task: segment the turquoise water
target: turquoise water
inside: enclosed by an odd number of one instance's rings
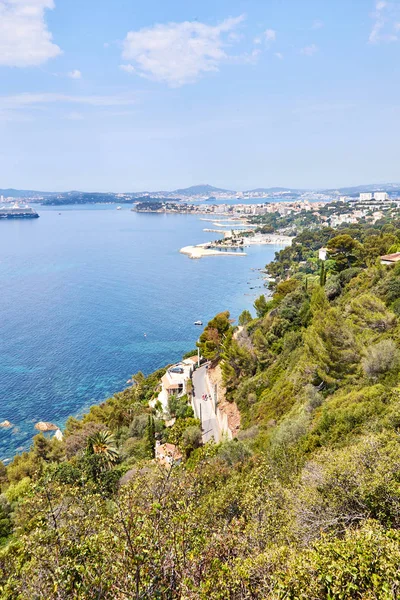
[[[80,414],[91,405],[124,388],[131,375],[139,370],[147,373],[176,360],[193,347],[201,330],[192,323],[199,318],[205,322],[219,311],[229,309],[234,318],[245,308],[250,308],[263,283],[259,273],[251,269],[262,267],[272,259],[277,248],[268,246],[249,248],[247,257],[214,257],[192,260],[179,253],[180,247],[209,240],[213,234],[202,232],[210,224],[193,215],[136,214],[125,207],[119,212],[112,206],[39,208],[41,218],[36,220],[9,220],[0,222],[0,310],[1,318],[0,341],[0,421],[7,419],[13,423],[13,429],[0,429],[0,459],[30,446],[34,423],[40,420],[50,421],[62,426],[68,416]]]

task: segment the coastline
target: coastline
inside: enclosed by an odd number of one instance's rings
[[[246,252],[230,251],[221,251],[220,248],[231,248],[242,249],[250,246],[261,245],[282,246],[284,247],[292,245],[292,238],[288,236],[277,234],[256,234],[251,237],[241,237],[238,233],[234,241],[225,240],[223,239],[211,242],[195,245],[185,246],[178,251],[192,259],[198,259],[209,256],[218,256],[222,255],[233,256],[247,256]],[[218,233],[224,233],[225,237],[228,232],[209,229],[203,231],[212,231]]]
[[[175,215],[166,229],[161,218],[135,220],[129,211],[114,212],[112,204],[103,210],[88,204],[58,217],[59,207],[45,207],[46,219],[38,220],[42,240],[29,271],[24,256],[19,252],[14,259],[17,270],[12,279],[22,294],[17,309],[8,296],[5,313],[10,328],[19,327],[19,331],[33,341],[38,334],[36,324],[27,318],[20,323],[16,319],[33,309],[29,294],[38,265],[50,283],[59,286],[72,281],[80,283],[74,293],[82,308],[82,319],[79,324],[73,322],[73,303],[58,303],[57,310],[44,304],[34,306],[37,316],[44,325],[39,332],[41,352],[36,355],[29,346],[20,348],[12,335],[6,347],[9,358],[1,371],[3,390],[9,401],[2,409],[2,420],[8,419],[15,426],[0,430],[0,450],[2,458],[9,458],[28,449],[35,431],[34,424],[40,421],[56,423],[63,431],[67,417],[80,415],[92,405],[100,404],[115,392],[123,390],[132,373],[139,370],[149,374],[160,366],[176,360],[192,346],[198,332],[192,325],[198,318],[206,322],[228,305],[235,319],[245,308],[251,310],[255,295],[265,289],[258,270],[273,258],[275,250],[272,246],[253,246],[248,249],[222,248],[203,248],[202,256],[248,256],[246,261],[205,260],[195,264],[180,258],[177,251],[193,242],[211,246],[214,242],[209,234],[204,234],[198,218]],[[156,235],[158,249],[164,255],[152,261],[154,279],[147,282],[149,297],[147,310],[143,309],[143,295],[137,281],[148,281],[146,254],[152,252]],[[70,353],[55,361],[51,348],[67,335],[80,344],[70,347]],[[111,256],[99,253],[105,230],[118,237],[119,243]],[[45,260],[39,259],[46,246],[45,241],[50,235],[57,239],[52,256]],[[73,243],[66,258],[65,245],[70,243],[69,230],[78,227],[82,233],[79,244]],[[31,248],[38,228],[24,227],[26,248]],[[173,311],[179,302],[182,284],[191,303]],[[88,287],[93,290],[101,284],[104,294],[102,302],[96,302]],[[107,302],[108,293],[118,293],[118,305]],[[5,248],[13,236],[12,228],[7,228],[8,234],[2,241]],[[3,264],[2,274],[6,281],[9,273]],[[121,212],[125,219],[126,227],[121,230]],[[50,299],[52,287],[42,290]],[[110,265],[114,268],[112,282],[109,276]],[[93,338],[101,339],[103,343],[98,346]],[[118,348],[118,359],[114,358],[114,348]],[[100,231],[93,239],[93,229]],[[23,275],[28,272],[33,275],[27,279]]]

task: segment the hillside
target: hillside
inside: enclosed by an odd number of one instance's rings
[[[262,188],[257,188],[245,191],[247,192],[245,193],[292,193],[299,194],[304,192],[307,190],[301,190],[294,188],[275,187],[271,187],[267,188],[261,187]]]
[[[0,194],[6,198],[10,197],[13,198],[41,198],[50,196],[54,193],[50,192],[43,192],[31,190],[22,190],[7,188],[9,189],[0,189]]]
[[[207,184],[205,185],[196,185],[186,188],[174,190],[172,193],[179,196],[202,195],[211,195],[215,193],[219,193],[223,192],[227,193],[229,192],[236,193],[231,190],[221,189]]]
[[[223,372],[226,399],[239,406],[242,426],[235,440],[202,445],[200,428],[186,397],[171,397],[165,416],[155,400],[165,368],[147,377],[140,373],[133,376],[133,385],[92,410],[80,420],[69,418],[63,442],[37,435],[31,450],[1,469],[0,524],[0,598],[16,600],[36,598],[116,599],[131,598],[180,600],[393,599],[400,597],[400,442],[400,265],[381,266],[379,255],[400,250],[400,219],[375,224],[305,230],[267,268],[276,279],[269,298],[263,295],[255,301],[253,315],[246,311],[239,317],[240,330],[231,321],[228,312],[215,316],[200,337],[200,352]],[[183,457],[182,463],[166,469],[153,460],[156,440],[175,445]],[[328,247],[327,261],[318,261],[318,248]]]

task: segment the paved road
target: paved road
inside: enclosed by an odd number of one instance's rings
[[[205,366],[202,366],[194,372],[193,377],[195,414],[198,419],[201,415],[203,434],[203,442],[206,442],[213,438],[218,443],[221,438],[221,434],[217,419],[214,410],[214,403],[212,399],[202,400],[202,394],[210,394],[211,390],[208,389],[206,378],[207,371]]]

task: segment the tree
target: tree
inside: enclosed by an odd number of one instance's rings
[[[109,431],[103,430],[94,434],[88,438],[86,450],[88,455],[96,455],[102,458],[107,465],[110,466],[114,464],[118,461],[119,455],[117,448],[116,448],[113,435]]]
[[[148,416],[148,421],[146,433],[147,449],[149,454],[153,459],[155,456],[155,426],[154,417],[151,415]]]
[[[330,257],[335,260],[336,268],[339,271],[355,266],[361,263],[362,253],[362,245],[348,234],[341,234],[329,240],[327,246]]]
[[[246,326],[252,319],[251,313],[247,310],[244,310],[239,317],[238,322],[240,326]]]
[[[51,444],[50,440],[45,437],[42,432],[33,438],[33,451],[36,456],[40,459],[47,461],[49,458],[51,451]]]
[[[254,306],[258,318],[263,318],[267,313],[269,309],[269,306],[266,300],[265,295],[262,295],[254,301]]]
[[[202,432],[200,427],[195,426],[191,426],[187,428],[183,431],[181,446],[185,453],[186,457],[189,457],[192,452],[197,448],[199,448],[202,444]]]
[[[320,283],[321,287],[323,287],[325,286],[327,274],[325,269],[325,265],[324,261],[322,261],[320,273]]]
[[[7,482],[7,471],[6,467],[2,461],[0,461],[0,487],[5,483]]]
[[[193,410],[188,401],[188,396],[186,395],[179,397],[175,395],[171,395],[168,399],[168,414],[170,418],[187,418],[193,416]]]
[[[224,359],[222,363],[222,370],[224,382],[229,392],[236,388],[240,382],[241,378],[254,375],[257,367],[255,354],[251,352],[245,347],[239,344],[237,340],[233,339],[224,353]]]
[[[198,343],[202,356],[212,361],[217,361],[220,359],[224,342],[228,333],[232,328],[230,320],[230,313],[227,311],[218,314],[210,321],[201,335]]]
[[[193,389],[194,391],[193,383],[192,379],[188,378],[185,383],[187,395],[190,397],[193,395]]]
[[[313,372],[317,379],[316,383],[336,384],[347,375],[355,371],[359,358],[357,344],[352,330],[345,321],[340,311],[336,308],[331,308],[326,298],[323,288],[317,286],[314,291],[311,303],[311,309],[313,316],[312,325],[306,329],[304,338],[310,363],[306,369]]]

